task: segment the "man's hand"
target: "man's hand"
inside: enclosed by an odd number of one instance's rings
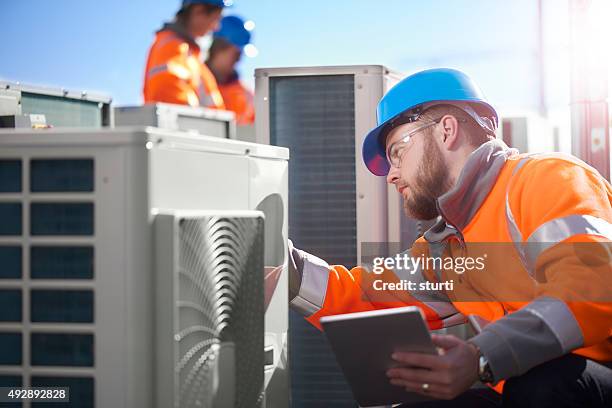
[[[396,352],[391,356],[402,366],[386,371],[392,385],[405,387],[407,391],[416,392],[436,399],[452,399],[469,389],[472,384],[478,380],[478,363],[479,355],[475,346],[452,335],[432,335],[433,343],[441,350],[439,356],[420,353]]]

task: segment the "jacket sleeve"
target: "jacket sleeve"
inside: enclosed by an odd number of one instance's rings
[[[293,309],[304,315],[309,323],[320,329],[320,317],[339,314],[407,306],[419,306],[424,313],[431,329],[437,329],[461,323],[465,320],[444,294],[419,291],[419,298],[404,290],[381,290],[382,283],[398,283],[402,279],[392,271],[387,269],[380,274],[371,273],[366,267],[355,267],[350,270],[340,265],[331,266],[318,257],[295,248],[290,242],[290,257],[289,261],[290,279],[290,303]],[[427,278],[420,271],[405,277],[415,283]]]
[[[199,97],[196,91],[189,82],[191,74],[187,68],[185,49],[186,44],[176,41],[168,41],[161,44],[155,44],[152,49],[145,75],[145,103],[158,102],[171,103],[194,106],[200,106]]]
[[[478,335],[471,339],[488,359],[496,382],[519,375],[538,365],[581,348],[599,344],[610,338],[612,331],[612,271],[611,267],[612,213],[610,202],[612,195],[611,185],[593,169],[578,160],[569,157],[564,159],[554,158],[536,158],[524,162],[521,169],[515,172],[509,186],[506,202],[506,212],[509,230],[525,268],[536,283],[534,299],[518,310],[489,325]],[[596,354],[588,357],[597,358]]]
[[[234,112],[236,115],[236,122],[240,125],[249,125],[254,123],[255,119],[255,111],[252,92],[245,87],[238,79],[237,79],[227,84],[219,84],[219,88],[224,102],[227,109]]]

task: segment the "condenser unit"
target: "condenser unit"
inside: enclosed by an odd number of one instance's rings
[[[287,326],[287,281],[286,266],[288,149],[151,128],[98,130],[66,129],[0,131],[0,265],[0,384],[20,386],[69,386],[71,402],[80,407],[206,407],[209,402],[196,384],[212,386],[214,407],[288,407]],[[202,331],[191,337],[185,335],[198,326]],[[249,364],[246,372],[236,369],[244,362]],[[268,276],[262,296],[263,275]],[[213,376],[205,367],[214,367]],[[219,358],[214,364],[206,358]]]
[[[369,173],[362,161],[362,143],[368,131],[376,126],[376,106],[386,91],[401,79],[403,75],[378,65],[356,66],[277,68],[256,69],[256,141],[290,148],[292,157],[290,164],[289,185],[290,237],[297,247],[313,253],[333,264],[340,264],[351,267],[361,263],[362,243],[399,243],[399,247],[410,245],[417,232],[417,223],[403,216],[400,196],[393,188],[389,188],[384,177],[377,177]],[[308,407],[315,403],[327,405],[350,403],[352,396],[325,340],[298,315],[291,315],[292,394],[295,407]],[[388,250],[397,250],[398,244]]]
[[[110,107],[111,97],[86,91],[76,91],[59,88],[44,87],[12,82],[0,81],[0,127],[19,128],[45,125],[55,127],[83,127],[96,128],[112,126],[112,112]]]
[[[508,146],[516,148],[522,153],[533,153],[559,151],[561,147],[558,132],[556,134],[549,120],[534,113],[524,113],[519,115],[506,114],[501,116],[501,136],[503,140]]]
[[[138,106],[130,106],[118,107],[114,109],[116,127],[125,126],[151,126],[173,130],[193,131],[203,135],[232,139],[236,139],[236,126],[234,113],[229,111],[164,103],[157,103]]]
[[[264,406],[264,291],[263,278],[264,218],[262,212],[216,212],[209,213],[173,213],[159,214],[155,220],[156,292],[156,319],[157,405],[165,407],[234,407],[255,408]]]

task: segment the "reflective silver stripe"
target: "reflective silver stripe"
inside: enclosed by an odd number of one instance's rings
[[[460,319],[464,322],[466,320],[453,305],[453,304],[449,302],[435,301],[434,302],[430,301],[422,301],[422,303],[432,309],[437,313],[441,320],[444,320],[452,318],[457,315],[461,316]],[[419,300],[420,296],[413,296]]]
[[[542,297],[533,301],[524,307],[486,326],[481,333],[469,340],[478,346],[483,354],[489,361],[495,382],[523,374],[532,368],[551,360],[557,358],[583,346],[584,342],[582,332],[573,314],[566,304],[560,300],[549,297]]]
[[[448,325],[456,325],[458,320],[465,320],[465,318],[461,315],[459,313],[445,293],[441,291],[435,291],[417,290],[415,291],[409,292],[412,297],[435,311],[441,320],[443,320],[444,327],[447,327],[447,322],[444,320],[448,319]],[[428,281],[428,279],[423,275],[422,268],[418,267],[414,273],[407,269],[394,269],[393,272],[400,280],[407,280],[414,283],[418,288],[420,284]],[[460,317],[455,317],[457,315]]]
[[[309,316],[319,311],[322,307],[325,299],[330,270],[330,266],[323,260],[313,255],[302,251],[303,256],[303,264],[301,285],[298,294],[290,303],[293,308],[304,315]]]
[[[534,270],[537,258],[543,252],[556,244],[561,242],[575,235],[585,234],[596,235],[612,240],[612,224],[603,219],[588,215],[573,215],[565,217],[559,218],[546,222],[536,229],[527,239],[526,254],[527,259],[530,269]]]
[[[535,277],[535,266],[538,256],[554,245],[567,239],[574,235],[583,234],[599,235],[612,240],[612,224],[605,220],[589,215],[573,215],[548,221],[537,228],[527,239],[523,244],[523,238],[517,225],[509,203],[509,194],[511,183],[509,180],[506,196],[505,206],[508,229],[523,266],[532,277]],[[511,179],[523,166],[528,160],[537,155],[530,155],[520,160],[513,170]],[[547,157],[544,155],[538,154],[537,157]]]
[[[197,90],[200,106],[207,107],[215,106],[214,100],[212,96],[206,90],[203,84],[201,82]]]
[[[443,293],[437,293],[426,291],[417,291],[409,292],[413,297],[436,312],[440,319],[442,320],[454,315],[459,314],[459,312],[450,301]]]
[[[462,314],[461,313],[457,313],[453,315],[446,318],[442,319],[443,328],[446,328],[466,323],[467,321],[466,317]]]
[[[509,197],[511,182],[515,175],[530,159],[530,157],[523,157],[519,162],[514,169],[506,190],[505,205],[506,220],[509,232],[515,247],[519,255],[521,262],[527,271],[531,274],[522,244],[523,238],[517,225],[509,203]]]
[[[584,340],[580,326],[566,303],[558,299],[547,297],[542,297],[533,301],[523,308],[541,319],[549,328],[556,337],[564,353],[568,353],[580,347],[584,344]]]
[[[147,77],[151,77],[159,73],[165,72],[169,71],[168,70],[167,64],[161,64],[151,68],[147,73]]]
[[[441,319],[451,316],[458,313],[457,309],[453,305],[449,298],[441,291],[436,291],[416,290],[409,293],[420,302],[426,305],[435,311]],[[420,283],[428,281],[422,273],[421,268],[408,278],[411,282],[415,282],[416,286],[419,287]]]

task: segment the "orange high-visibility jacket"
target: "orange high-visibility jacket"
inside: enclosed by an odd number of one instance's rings
[[[418,304],[422,308],[432,330],[463,321],[468,315],[476,315],[490,322],[481,333],[470,339],[488,359],[496,382],[519,375],[540,364],[571,352],[599,361],[612,361],[612,280],[611,253],[612,229],[612,186],[591,167],[571,156],[559,154],[522,155],[495,139],[481,146],[470,155],[455,186],[438,200],[442,219],[414,244],[411,255],[445,256],[485,255],[485,270],[474,270],[460,274],[434,266],[410,272],[385,269],[382,274],[375,274],[366,267],[356,267],[350,270],[342,266],[330,266],[319,258],[295,249],[291,250],[290,268],[292,278],[299,282],[299,292],[291,302],[292,307],[306,316],[309,322],[320,328],[319,320],[322,316]],[[374,290],[374,281],[378,279],[388,282],[400,281],[406,277],[415,282],[440,282],[454,279],[454,290],[420,291]]]
[[[203,62],[199,46],[175,25],[167,24],[156,34],[156,38],[149,52],[145,72],[143,95],[145,103],[163,102],[220,109],[226,109],[216,81],[210,70]]]
[[[219,83],[219,88],[227,109],[234,112],[236,116],[236,122],[241,125],[249,125],[254,123],[255,117],[255,111],[252,92],[245,87],[244,86],[235,74],[232,79],[225,83]]]

